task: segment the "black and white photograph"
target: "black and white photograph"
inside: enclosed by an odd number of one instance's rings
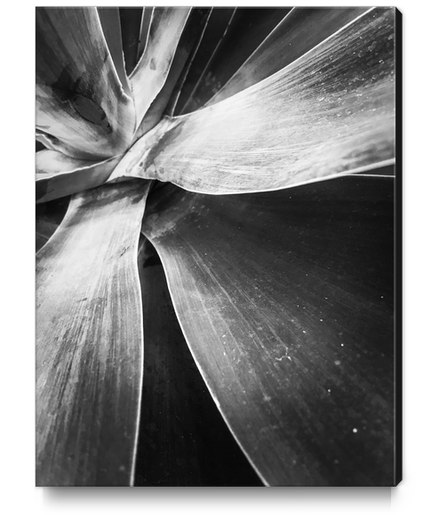
[[[402,15],[396,7],[268,6],[35,7],[36,234],[35,313],[35,486],[42,487],[396,487],[402,479],[402,329],[402,260],[401,73]]]

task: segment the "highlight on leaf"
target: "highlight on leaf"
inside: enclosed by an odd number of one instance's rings
[[[39,486],[394,486],[401,480],[399,445],[399,319],[399,261],[393,259],[401,245],[394,236],[401,177],[395,150],[395,37],[401,22],[395,8],[238,8],[122,7],[36,8],[36,202],[36,290],[36,478]]]
[[[371,9],[302,56],[295,62],[255,85],[219,103],[186,116],[172,119],[172,125],[145,160],[139,160],[139,166],[129,164],[127,160],[121,163],[125,175],[171,182],[190,191],[213,194],[240,193],[274,190],[332,177],[341,173],[362,171],[394,162],[394,107],[395,99],[394,76],[393,12],[386,9]]]
[[[71,158],[60,152],[49,150],[43,150],[37,153],[36,160],[36,176],[37,202],[43,202],[93,188],[104,184],[108,179],[119,162],[119,157],[115,157],[99,162],[75,159]]]
[[[166,81],[180,38],[190,12],[190,8],[161,8],[155,7],[152,16],[145,51],[130,77],[134,94],[137,116],[137,122],[138,128],[147,111]]]

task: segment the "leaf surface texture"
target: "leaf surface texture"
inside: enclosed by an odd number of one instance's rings
[[[137,247],[148,184],[132,182],[125,185],[109,185],[73,196],[65,219],[50,240],[37,254],[37,295],[36,362],[37,407],[36,420],[37,484],[45,486],[88,485],[110,486],[129,485],[133,476],[133,471],[141,393],[143,337],[141,295],[137,267]]]
[[[143,229],[161,257],[176,312],[190,349],[213,397],[231,430],[264,482],[271,485],[389,485],[393,483],[392,469],[394,407],[392,366],[393,360],[393,178],[351,176],[288,190],[250,195],[204,196],[166,186],[152,196]]]

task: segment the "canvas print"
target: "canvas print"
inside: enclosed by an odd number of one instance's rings
[[[36,12],[36,480],[37,486],[395,486],[401,479],[401,361],[401,225],[400,113],[401,15],[392,7],[250,8],[142,7],[37,7]]]

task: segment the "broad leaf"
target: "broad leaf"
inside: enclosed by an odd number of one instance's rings
[[[96,159],[110,157],[126,149],[131,142],[135,125],[135,117],[133,101],[124,91],[106,42],[96,8],[39,8],[36,11],[37,56],[36,61],[36,93],[37,111],[36,120],[37,128],[52,136],[65,145],[65,152],[73,157]]]
[[[143,251],[146,258],[140,270],[143,296],[145,339],[143,391],[139,440],[136,463],[136,486],[257,486],[261,483],[235,441],[214,404],[184,339],[173,308],[162,267],[156,254]]]
[[[37,485],[53,485],[129,485],[133,479],[134,456],[136,443],[142,379],[142,307],[137,265],[137,245],[148,185],[133,181],[125,185],[110,185],[74,196],[61,226],[37,255],[37,326],[36,330],[37,358],[36,382],[37,464]]]
[[[166,132],[152,148],[143,146],[141,156],[135,154],[133,161],[128,154],[120,164],[124,175],[169,181],[191,191],[214,194],[235,193],[276,190],[304,183],[326,179],[342,173],[368,170],[394,162],[395,148],[394,112],[395,108],[394,63],[394,9],[382,8],[369,11],[288,66],[257,84],[217,104],[188,115],[172,119]]]
[[[393,485],[394,428],[393,239],[393,196],[394,182],[392,178],[350,176],[287,190],[247,195],[211,196],[189,193],[168,184],[151,195],[143,230],[160,255],[177,315],[194,358],[216,403],[237,440],[264,482],[271,485]]]

